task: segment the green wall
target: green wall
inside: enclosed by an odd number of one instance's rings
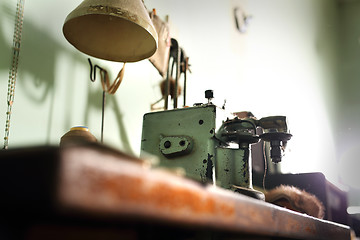
[[[341,4],[339,10],[340,17],[339,40],[339,76],[336,83],[336,87],[338,95],[338,101],[336,104],[336,138],[338,158],[341,166],[340,171],[341,178],[347,183],[351,184],[352,190],[349,196],[351,205],[360,205],[360,189],[359,185],[360,179],[358,172],[360,168],[360,163],[359,159],[360,153],[360,99],[360,30],[360,1],[349,1],[345,4]]]

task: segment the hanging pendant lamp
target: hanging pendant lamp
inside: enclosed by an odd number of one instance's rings
[[[84,0],[80,5],[67,16],[63,28],[63,32],[66,39],[76,48],[82,52],[91,56],[102,59],[119,62],[136,62],[151,57],[157,49],[158,39],[156,31],[142,0]]]

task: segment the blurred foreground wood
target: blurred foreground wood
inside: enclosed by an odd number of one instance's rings
[[[342,240],[350,239],[350,229],[346,226],[315,218],[275,206],[271,204],[209,185],[203,185],[165,171],[152,169],[143,161],[98,144],[62,148],[54,147],[38,147],[7,150],[0,151],[0,189],[1,193],[0,204],[0,239],[120,239],[291,239],[331,239]]]

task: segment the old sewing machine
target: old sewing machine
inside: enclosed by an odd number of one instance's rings
[[[291,136],[288,130],[285,116],[264,117],[259,120],[253,117],[240,118],[232,114],[226,115],[225,111],[211,103],[213,96],[212,90],[207,90],[205,96],[209,102],[205,104],[197,104],[193,107],[188,107],[144,114],[141,150],[159,157],[161,167],[171,168],[184,168],[186,176],[203,183],[212,182],[218,186],[248,195],[256,198],[263,199],[263,194],[252,188],[250,145],[256,143],[261,139],[270,142],[270,151],[272,162],[277,163],[281,161],[282,150]],[[263,134],[257,136],[257,128],[263,129]]]

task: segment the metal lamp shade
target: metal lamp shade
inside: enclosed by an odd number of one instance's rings
[[[63,32],[66,39],[76,48],[82,52],[91,56],[107,60],[121,62],[136,62],[151,57],[157,49],[158,37],[154,26],[144,5],[142,0],[84,0],[78,7],[67,16],[63,28]]]

